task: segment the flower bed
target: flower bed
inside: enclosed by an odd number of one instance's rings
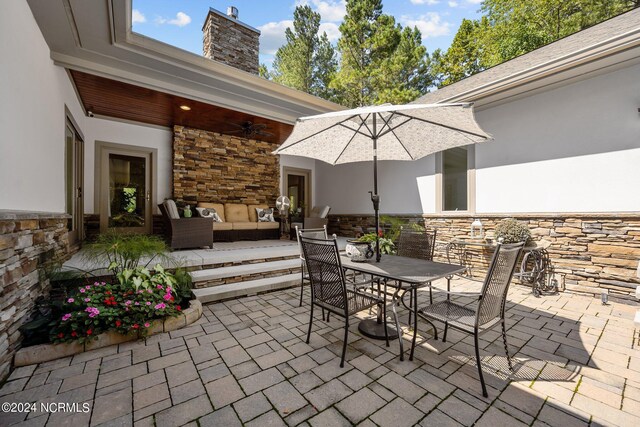
[[[116,274],[114,283],[97,282],[80,286],[63,302],[60,319],[54,319],[50,333],[50,341],[54,343],[77,341],[81,344],[106,331],[114,331],[125,335],[134,332],[144,335],[151,326],[151,322],[155,319],[178,315],[182,308],[177,304],[174,288],[176,281],[172,274],[168,273],[158,263],[152,274],[147,268],[124,269]]]
[[[196,299],[190,301],[189,308],[183,310],[175,316],[170,316],[150,321],[149,327],[142,329],[133,329],[124,334],[114,330],[94,335],[93,339],[77,340],[69,342],[62,342],[55,344],[42,344],[23,348],[16,353],[14,361],[14,367],[30,365],[57,359],[108,346],[136,340],[144,337],[180,329],[197,321],[202,316],[202,304]]]

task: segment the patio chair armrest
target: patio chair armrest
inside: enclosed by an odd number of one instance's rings
[[[174,233],[178,233],[186,231],[196,230],[207,231],[213,231],[213,218],[195,217],[189,218],[171,219],[171,226]]]

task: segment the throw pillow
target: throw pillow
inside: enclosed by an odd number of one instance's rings
[[[222,222],[221,218],[220,218],[215,209],[210,209],[198,207],[196,207],[196,209],[201,217],[210,218],[214,218],[212,219],[216,222]]]
[[[273,209],[269,208],[264,209],[262,208],[256,208],[258,222],[275,222],[275,219],[273,213]]]

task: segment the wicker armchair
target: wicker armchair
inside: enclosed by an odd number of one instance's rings
[[[165,234],[169,245],[172,250],[177,249],[207,247],[213,248],[213,218],[207,218],[198,217],[188,218],[171,218],[166,205],[163,203],[158,205],[163,217],[165,224]]]
[[[418,309],[418,316],[433,326],[437,340],[437,331],[432,321],[444,322],[443,342],[446,342],[448,326],[473,335],[477,364],[483,396],[488,397],[483,375],[479,351],[479,335],[490,330],[500,322],[502,326],[502,335],[509,368],[513,370],[511,359],[508,352],[505,319],[505,304],[509,286],[524,243],[498,245],[495,251],[486,277],[480,293],[471,294],[467,293],[457,295],[472,296],[477,297],[477,304],[473,306],[457,304],[448,299]],[[414,329],[414,335],[411,353],[412,358],[415,346],[416,329]],[[448,291],[446,295],[456,295]]]
[[[332,239],[314,239],[302,237],[300,239],[311,285],[311,303],[309,327],[306,342],[309,343],[312,327],[314,306],[318,306],[327,311],[345,319],[344,338],[340,367],[344,367],[344,363],[349,329],[349,316],[377,305],[379,310],[383,310],[384,300],[370,294],[353,289],[347,289],[346,280],[340,259],[338,247],[335,234]],[[384,316],[384,328],[386,333],[386,316]]]

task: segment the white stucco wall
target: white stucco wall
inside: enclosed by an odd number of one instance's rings
[[[0,17],[0,125],[0,209],[65,212],[64,142],[65,132],[65,104],[79,124],[83,128],[84,116],[65,70],[54,65],[49,56],[49,49],[34,19],[26,1],[3,1]]]
[[[476,213],[619,212],[640,211],[640,112],[640,64],[622,69],[476,112],[478,123],[495,137],[495,141],[476,145]],[[381,162],[379,170],[379,190],[382,200],[381,213],[434,213],[436,200],[435,155],[415,162]],[[332,205],[332,213],[369,213],[372,209],[367,192],[372,189],[372,163],[332,166],[317,162],[317,203]]]
[[[152,178],[157,180],[157,195],[154,205],[154,212],[158,211],[155,204],[160,203],[164,198],[171,197],[172,190],[172,147],[173,133],[171,129],[125,123],[117,121],[95,118],[86,118],[84,127],[85,137],[85,213],[98,213],[94,208],[96,194],[94,188],[95,170],[94,166],[96,160],[95,145],[96,141],[141,147],[157,149],[157,170]]]
[[[640,115],[640,64],[478,112],[476,117],[483,128],[494,135],[496,141],[476,146],[476,207],[478,212],[618,212],[640,210]]]
[[[435,198],[432,191],[435,187],[435,156],[429,156],[414,162],[404,162],[384,161],[378,162],[378,192],[381,198],[380,212],[390,214],[429,212],[435,212]],[[368,192],[373,190],[373,162],[363,162],[339,165],[334,166],[318,161],[317,166],[316,196],[318,204],[325,204],[331,206],[331,214],[345,214],[352,213],[363,214],[371,212],[373,208],[370,196]]]

